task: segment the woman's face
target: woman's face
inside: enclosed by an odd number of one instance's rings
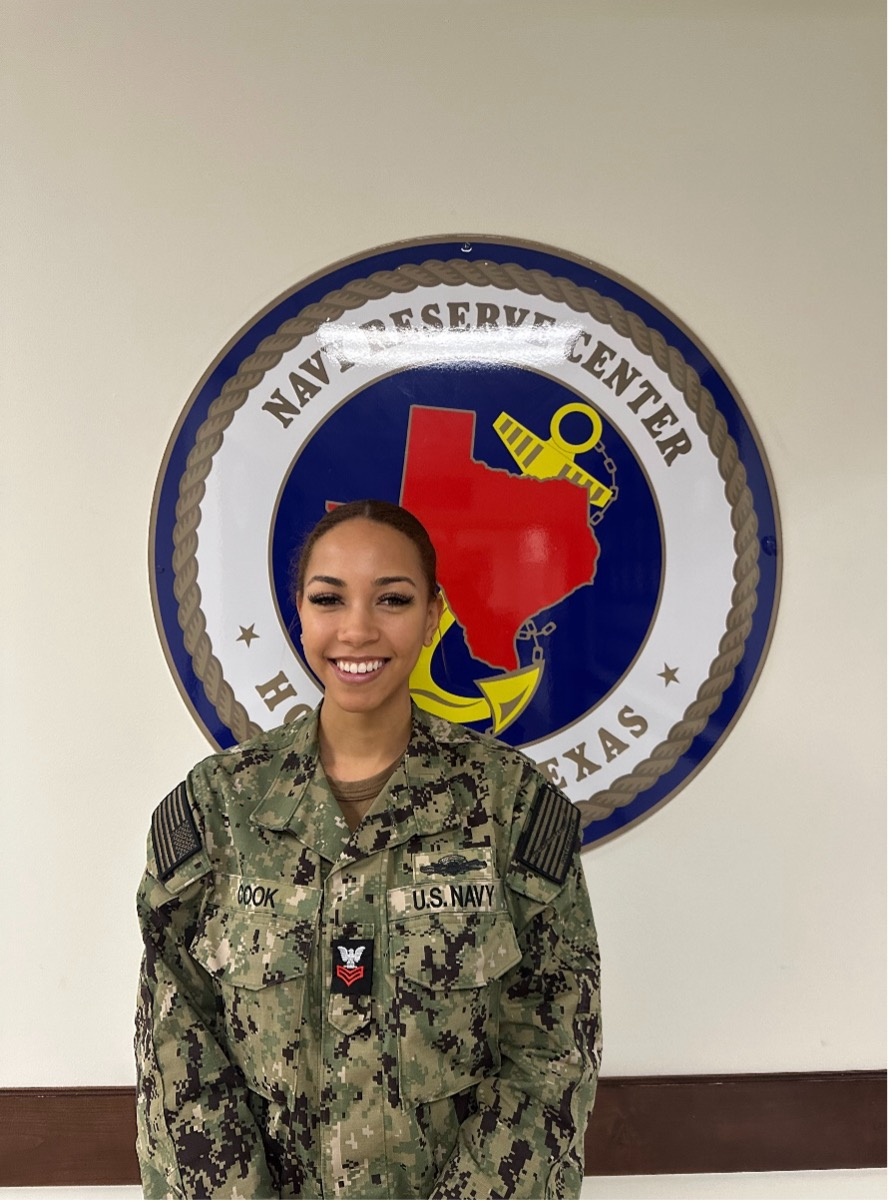
[[[324,689],[326,709],[334,706],[351,713],[393,714],[394,721],[403,721],[409,698],[408,681],[423,645],[432,638],[440,616],[439,598],[430,598],[418,551],[409,538],[393,528],[361,517],[338,524],[315,543],[306,567],[303,592],[298,601],[304,651],[308,664]]]

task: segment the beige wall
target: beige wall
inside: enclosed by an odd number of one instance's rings
[[[722,749],[682,794],[635,829],[585,856],[605,956],[606,1072],[614,1074],[873,1068],[884,1064],[884,404],[883,139],[884,7],[880,0],[181,0],[0,0],[2,88],[2,510],[3,770],[0,779],[0,1085],[118,1084],[132,1081],[130,1040],[138,945],[132,906],[150,810],[208,747],[178,694],[155,634],[147,575],[147,531],[154,483],[168,437],[194,384],[225,342],[277,293],[340,258],[393,239],[467,231],[543,241],[598,261],[650,291],[695,331],[729,372],[761,434],[777,485],[785,542],[784,585],[774,643],[753,699]]]

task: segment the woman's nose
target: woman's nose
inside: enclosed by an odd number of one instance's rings
[[[376,640],[379,634],[375,620],[374,613],[366,607],[346,607],[342,612],[342,619],[339,632],[340,640],[353,644],[364,644]]]

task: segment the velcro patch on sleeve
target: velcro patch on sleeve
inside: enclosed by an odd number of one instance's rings
[[[566,879],[573,856],[578,846],[581,816],[578,808],[556,789],[544,783],[538,791],[533,808],[519,841],[516,858],[520,865],[561,886]]]
[[[174,789],[157,807],[152,818],[152,837],[159,880],[164,883],[172,876],[178,867],[202,849],[202,841],[196,826],[189,801],[185,781]]]

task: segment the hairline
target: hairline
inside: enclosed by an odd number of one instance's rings
[[[425,526],[412,512],[397,504],[376,499],[364,499],[357,502],[347,503],[321,518],[307,535],[297,551],[293,561],[292,578],[295,601],[300,602],[305,593],[307,581],[300,581],[301,567],[305,575],[314,549],[318,542],[338,526],[360,519],[394,530],[405,538],[413,545],[421,571],[422,585],[426,588],[429,602],[435,600],[440,590],[436,577],[436,549]],[[398,514],[409,519],[408,526],[414,524],[417,530],[411,533],[389,519],[387,514],[364,513],[357,507],[368,507],[381,504],[392,509],[391,518]],[[339,521],[335,519],[326,523],[326,519],[340,510],[349,507],[358,509]],[[319,527],[324,524],[326,528],[319,532]]]

